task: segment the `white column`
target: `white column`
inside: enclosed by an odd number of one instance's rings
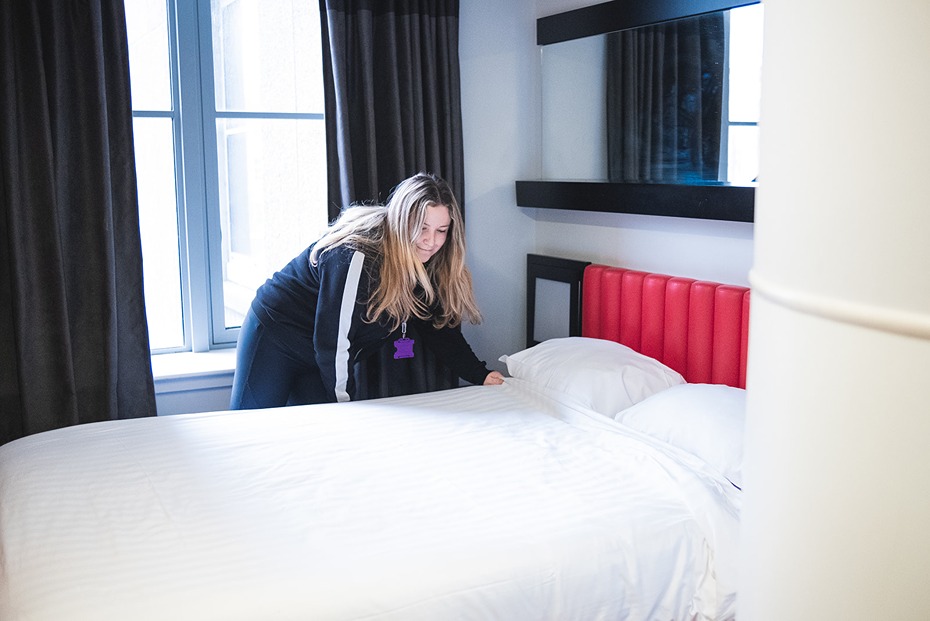
[[[769,0],[765,6],[761,173],[757,199],[749,369],[749,407],[740,620],[877,619],[930,619],[930,186],[930,4],[924,0]]]

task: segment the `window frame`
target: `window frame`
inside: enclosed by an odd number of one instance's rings
[[[180,180],[178,192],[179,245],[182,257],[182,296],[185,340],[184,349],[196,352],[208,351],[218,344],[210,315],[212,301],[210,272],[211,264],[210,213],[217,205],[211,200],[207,181],[210,158],[215,165],[216,155],[210,157],[211,134],[215,153],[215,130],[206,123],[205,99],[212,94],[212,46],[202,46],[203,39],[212,37],[209,3],[196,0],[167,0],[169,16],[169,43],[172,28],[177,39],[171,47],[174,76],[172,82],[173,104],[179,115],[178,130],[180,134],[176,143],[176,177]],[[198,62],[182,63],[181,58],[197,58]],[[204,75],[203,67],[210,68],[209,75]]]
[[[222,213],[220,197],[219,156],[217,142],[217,122],[223,119],[295,119],[324,120],[324,113],[290,112],[244,112],[217,111],[213,43],[212,2],[208,0],[165,0],[167,16],[168,46],[171,102],[169,110],[133,110],[133,118],[165,118],[171,120],[174,145],[175,190],[177,213],[183,344],[175,347],[152,349],[152,355],[181,352],[203,352],[235,346],[240,327],[226,327],[224,303]]]

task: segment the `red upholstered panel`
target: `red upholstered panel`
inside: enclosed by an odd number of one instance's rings
[[[615,268],[606,270],[602,277],[602,286],[600,300],[600,310],[602,314],[600,319],[601,331],[601,338],[618,342],[621,340],[620,329],[622,314],[622,308],[621,303],[623,274],[626,270]]]
[[[585,271],[582,292],[582,317],[583,335],[595,338],[601,338],[601,327],[599,319],[602,315],[600,305],[603,273],[607,270],[608,266],[595,264],[587,267]]]
[[[621,298],[620,297],[622,322],[619,327],[620,342],[637,351],[641,351],[641,338],[643,303],[643,283],[646,273],[637,271],[625,271],[622,275]]]
[[[750,297],[751,292],[748,289],[744,291],[742,303],[741,338],[740,367],[740,377],[737,386],[742,387],[746,387],[748,355],[749,323]]]
[[[738,385],[740,381],[740,374],[742,335],[740,328],[742,321],[744,288],[722,285],[716,288],[713,328],[713,363],[711,383]]]
[[[681,278],[671,278],[668,282],[667,287],[665,311],[665,340],[664,355],[659,360],[683,374],[687,372],[687,362],[690,288],[694,280]]]
[[[641,352],[655,359],[659,359],[663,357],[665,339],[665,322],[666,288],[669,277],[657,274],[648,274],[643,282],[642,331]]]
[[[582,292],[582,335],[616,341],[659,360],[681,373],[687,381],[694,383],[718,383],[745,388],[748,345],[748,332],[750,292],[748,288],[599,265],[591,265],[586,269]]]
[[[692,283],[688,322],[688,362],[686,371],[682,373],[689,381],[699,383],[712,383],[713,347],[713,325],[715,294],[716,284],[700,281]]]

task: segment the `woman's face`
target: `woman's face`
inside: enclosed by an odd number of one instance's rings
[[[432,205],[427,208],[426,216],[419,234],[415,241],[416,253],[422,263],[426,263],[445,243],[451,223],[451,217],[449,209],[444,205]]]

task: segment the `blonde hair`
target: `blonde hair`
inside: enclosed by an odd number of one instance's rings
[[[465,319],[477,324],[482,320],[474,297],[471,275],[465,264],[465,243],[463,222],[460,208],[448,183],[435,175],[420,173],[401,182],[392,191],[385,205],[359,205],[345,209],[316,244],[309,260],[315,265],[320,254],[330,249],[346,245],[371,255],[380,266],[380,276],[367,304],[367,321],[373,322],[383,317],[387,319],[392,330],[411,317],[430,320],[436,328],[455,327]],[[415,243],[425,220],[428,208],[442,205],[449,210],[451,221],[445,243],[425,265],[416,254]],[[440,313],[432,316],[430,310],[435,303]],[[416,295],[418,287],[423,296]]]

